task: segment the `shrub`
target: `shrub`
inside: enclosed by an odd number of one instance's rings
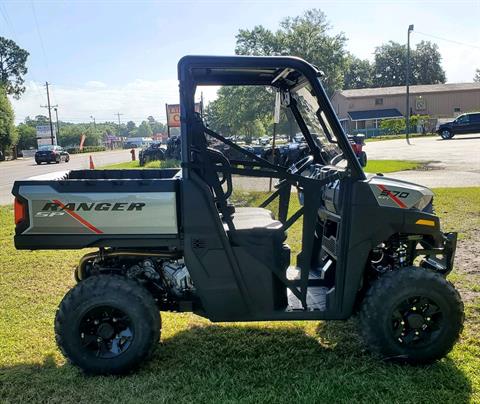
[[[95,152],[104,151],[107,149],[103,146],[84,146],[82,150],[78,149],[80,148],[78,147],[67,148],[67,152],[71,154],[88,153]]]

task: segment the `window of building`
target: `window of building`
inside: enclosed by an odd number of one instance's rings
[[[461,108],[457,107],[455,107],[454,110],[454,112],[460,112],[461,110]]]
[[[383,98],[375,98],[375,105],[383,105]]]

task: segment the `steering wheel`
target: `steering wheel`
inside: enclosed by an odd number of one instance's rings
[[[311,155],[307,155],[307,156],[299,160],[291,165],[287,170],[288,173],[295,175],[299,175],[312,165],[314,161],[314,157]],[[274,188],[278,189],[283,186],[286,182],[286,179],[282,179]]]
[[[300,173],[300,174],[304,171],[313,163],[314,157],[311,155],[307,155],[307,156],[299,160],[291,165],[287,170],[290,174],[295,174],[293,175]]]

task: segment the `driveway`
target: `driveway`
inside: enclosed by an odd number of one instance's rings
[[[113,151],[102,152],[98,152],[90,154],[71,154],[69,163],[51,164],[47,164],[37,165],[33,158],[28,158],[11,161],[0,162],[0,205],[12,203],[13,199],[11,191],[14,181],[57,171],[76,169],[85,169],[89,168],[89,156],[91,155],[96,166],[100,166],[128,161],[131,158],[130,151],[122,149]]]

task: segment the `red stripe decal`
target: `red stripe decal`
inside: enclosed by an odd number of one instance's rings
[[[385,188],[385,186],[378,184],[377,187],[381,190],[385,192],[400,208],[406,208],[407,206],[400,200],[394,195],[393,196],[392,192]]]
[[[53,200],[53,204],[54,203],[60,207],[68,214],[82,224],[93,232],[99,234],[103,234],[103,231],[100,230],[84,219],[76,213],[73,211],[67,208],[66,207],[63,203],[58,200]]]

